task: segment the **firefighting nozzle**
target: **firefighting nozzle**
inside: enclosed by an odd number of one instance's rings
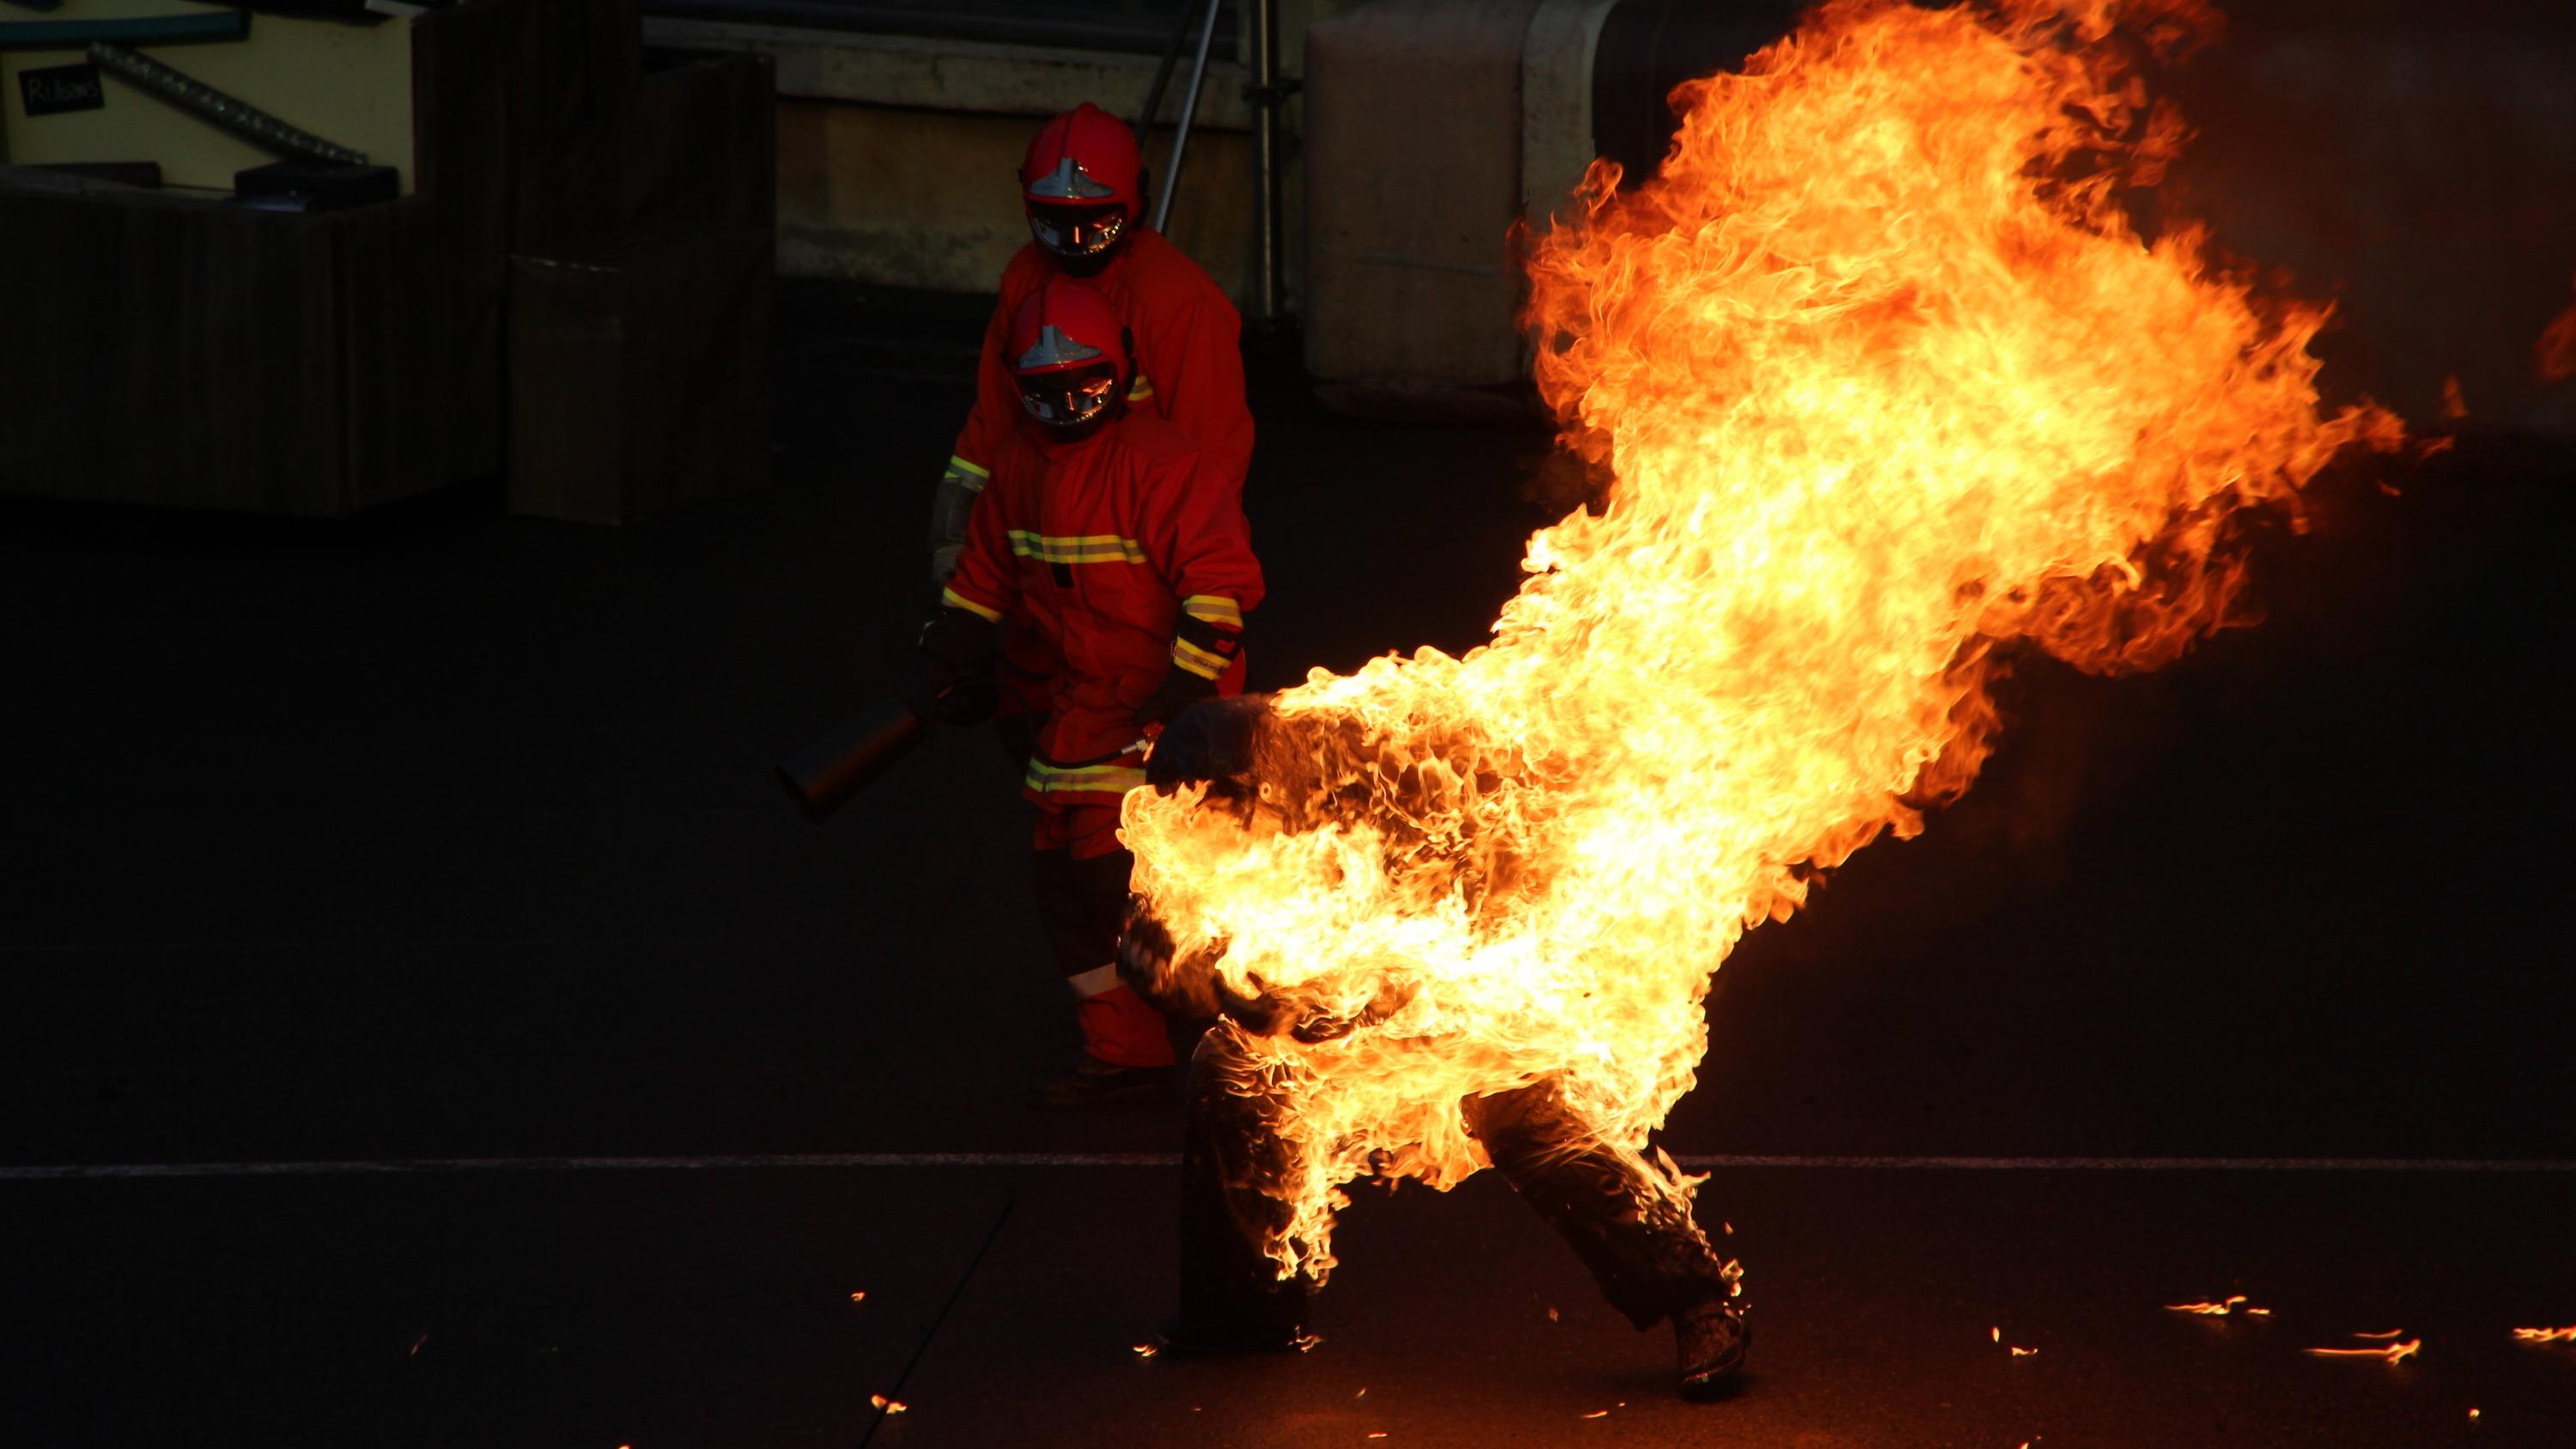
[[[927,739],[935,724],[970,724],[993,715],[998,691],[989,675],[968,677],[937,693],[894,701],[849,718],[777,767],[778,776],[812,823],[820,824]]]

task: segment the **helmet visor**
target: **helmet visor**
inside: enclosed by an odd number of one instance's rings
[[[1033,235],[1040,244],[1058,255],[1075,257],[1099,255],[1117,243],[1127,223],[1126,209],[1120,205],[1031,205],[1027,210]]]
[[[1017,379],[1023,408],[1039,422],[1056,427],[1075,427],[1104,415],[1116,397],[1118,378],[1117,369],[1106,361],[1084,367],[1026,374]]]

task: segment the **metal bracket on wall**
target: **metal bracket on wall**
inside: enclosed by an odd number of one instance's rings
[[[125,46],[99,42],[89,45],[89,58],[106,72],[264,150],[283,158],[367,165],[367,154],[336,144],[288,124],[251,105]]]

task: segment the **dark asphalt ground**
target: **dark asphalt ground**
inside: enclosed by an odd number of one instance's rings
[[[2575,630],[2576,461],[2509,437],[2317,486],[2313,529],[2259,540],[2264,626],[2225,634],[2164,675],[2101,682],[2033,661],[2007,689],[2016,728],[1976,793],[1916,841],[1866,850],[1798,921],[1757,931],[1718,977],[1704,1079],[1667,1134],[1676,1154],[1810,1161],[1719,1167],[1701,1202],[1748,1264],[1759,1337],[1746,1393],[1706,1408],[1669,1398],[1667,1341],[1633,1335],[1502,1184],[1359,1196],[1309,1355],[1209,1365],[1135,1358],[1170,1295],[1172,1111],[1039,1117],[1018,1098],[1072,1046],[1021,874],[1022,820],[990,740],[938,739],[838,822],[810,830],[770,782],[769,762],[906,677],[924,498],[960,411],[975,314],[925,299],[789,287],[777,488],[617,531],[505,518],[485,491],[335,524],[0,503],[9,748],[0,755],[0,1243],[0,1440],[34,1444],[698,1445],[1645,1444],[1911,1446],[2576,1444],[2576,1345],[2515,1343],[2513,1327],[2576,1325],[2576,1148],[2576,1017],[2563,837],[2576,789],[2561,698]],[[1422,642],[1465,648],[1512,587],[1542,433],[1365,424],[1322,415],[1288,369],[1260,366],[1251,510],[1274,590],[1252,641],[1266,683]],[[665,1163],[64,1178],[40,1167],[565,1158]],[[2423,1346],[2397,1365],[2301,1354],[2394,1328]],[[2190,1319],[2160,1305],[2238,1292],[2272,1316]],[[2048,1166],[2036,1159],[2246,1158],[2235,1167]],[[1900,1168],[1812,1160],[1895,1155],[2024,1161]],[[838,1166],[706,1161],[825,1154]]]

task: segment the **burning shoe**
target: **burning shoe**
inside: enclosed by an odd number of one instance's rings
[[[1167,1066],[1133,1067],[1116,1065],[1085,1053],[1077,1065],[1062,1075],[1032,1090],[1028,1104],[1037,1111],[1077,1110],[1154,1100],[1171,1094],[1173,1069]]]
[[[1741,1372],[1753,1334],[1740,1309],[1730,1302],[1719,1300],[1702,1303],[1673,1315],[1680,1373],[1679,1390],[1683,1398],[1702,1401],[1725,1397],[1739,1386]]]

